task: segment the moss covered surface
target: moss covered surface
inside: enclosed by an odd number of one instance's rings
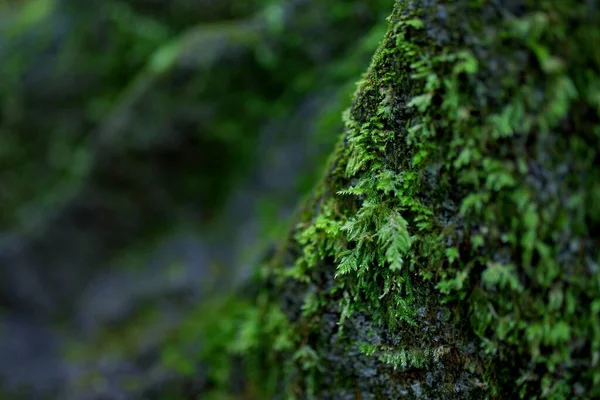
[[[600,313],[599,228],[600,175],[598,150],[600,143],[600,53],[596,48],[600,35],[600,5],[593,1],[414,1],[396,1],[387,33],[356,93],[353,105],[346,115],[346,129],[324,178],[301,209],[290,236],[260,271],[258,301],[230,319],[218,316],[241,327],[226,349],[205,359],[209,366],[218,358],[240,355],[246,368],[246,387],[260,387],[260,398],[543,398],[560,399],[600,397]]]

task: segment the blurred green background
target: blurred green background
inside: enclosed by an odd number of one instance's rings
[[[0,0],[0,368],[1,398],[122,399],[155,398],[193,398],[209,391],[208,377],[218,376],[219,365],[201,365],[194,357],[201,345],[194,342],[194,332],[207,313],[216,312],[212,300],[244,283],[274,242],[286,232],[289,216],[323,173],[324,164],[342,130],[341,115],[385,30],[385,18],[391,9],[392,0]],[[189,351],[177,346],[174,340],[183,340]]]

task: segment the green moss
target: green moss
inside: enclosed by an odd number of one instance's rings
[[[300,214],[298,226],[265,272],[269,297],[290,319],[286,347],[266,349],[286,360],[280,380],[295,397],[355,396],[473,398],[572,398],[598,395],[599,326],[598,217],[594,203],[599,200],[597,158],[600,120],[597,97],[589,90],[600,82],[598,56],[590,42],[598,35],[599,9],[575,2],[506,4],[502,11],[483,3],[461,1],[452,3],[397,2],[388,32],[358,90],[346,120],[347,127],[326,176]],[[271,333],[261,330],[268,344]]]
[[[593,44],[600,34],[600,10],[590,3],[526,1],[508,3],[500,7],[478,1],[422,1],[397,1],[386,34],[345,115],[346,128],[331,159],[326,174],[299,211],[294,229],[259,273],[257,304],[246,304],[244,313],[233,312],[239,328],[227,335],[227,351],[203,357],[212,364],[213,357],[240,355],[245,361],[246,382],[264,397],[315,398],[588,398],[600,395],[600,314],[599,229],[600,172],[597,167],[600,138],[600,102],[598,97],[600,58]]]

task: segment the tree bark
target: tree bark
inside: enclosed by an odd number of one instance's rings
[[[589,398],[600,396],[600,313],[599,232],[600,171],[598,167],[600,138],[600,54],[595,47],[600,35],[600,7],[597,1],[479,1],[397,0],[386,35],[358,89],[346,119],[346,129],[324,177],[298,215],[292,233],[262,270],[257,300],[238,321],[241,331],[232,337],[233,349],[245,358],[250,381],[260,382],[269,398],[369,399],[376,398]]]

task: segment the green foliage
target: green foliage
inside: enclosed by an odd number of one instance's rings
[[[225,384],[230,377],[232,351],[241,346],[247,346],[252,337],[247,333],[238,333],[238,326],[248,312],[250,305],[231,298],[224,298],[211,301],[201,305],[188,319],[171,334],[162,350],[162,360],[166,366],[184,375],[189,376],[196,374],[201,362],[210,359],[208,377],[218,383]]]

